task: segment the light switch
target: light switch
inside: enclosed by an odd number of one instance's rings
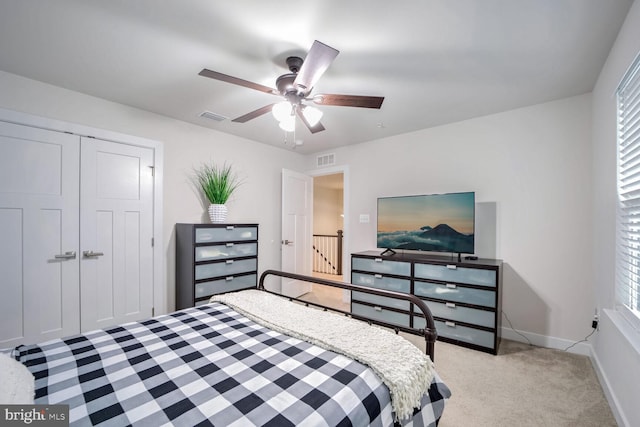
[[[360,214],[359,219],[360,223],[369,223],[370,221],[370,219],[369,214]]]

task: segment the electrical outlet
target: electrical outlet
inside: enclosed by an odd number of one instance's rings
[[[593,329],[597,329],[598,325],[599,317],[596,310],[596,313],[594,315],[591,326],[592,326]]]

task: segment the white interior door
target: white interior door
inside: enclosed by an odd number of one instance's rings
[[[81,329],[84,331],[151,317],[153,308],[153,149],[88,138],[82,138],[81,153],[81,216],[80,220],[81,238]]]
[[[313,193],[313,178],[305,174],[283,169],[282,176],[282,258],[281,267],[282,271],[308,275],[312,275],[312,255]],[[307,282],[301,282],[283,278],[281,286],[281,294],[296,297],[311,291],[311,284]]]
[[[79,245],[79,210],[78,187],[80,138],[74,135],[8,123],[0,121],[0,291],[0,349],[22,344],[39,342],[79,332],[79,258],[77,253]]]

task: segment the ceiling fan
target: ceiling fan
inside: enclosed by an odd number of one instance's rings
[[[207,69],[203,69],[199,75],[267,93],[284,97],[285,101],[269,104],[234,119],[233,122],[243,123],[272,111],[274,115],[280,122],[280,127],[290,132],[295,125],[295,116],[299,117],[312,134],[325,130],[324,126],[319,121],[322,115],[321,111],[303,102],[310,101],[319,105],[326,105],[356,107],[380,109],[383,101],[384,97],[335,94],[322,94],[310,95],[314,86],[336,57],[339,51],[316,40],[307,54],[305,59],[292,55],[285,60],[291,73],[280,75],[276,80],[276,89],[256,83]]]

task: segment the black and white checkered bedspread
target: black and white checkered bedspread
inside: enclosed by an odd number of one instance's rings
[[[323,426],[362,425],[385,426],[394,425],[388,389],[369,368],[346,357],[273,331],[249,320],[223,304],[216,303],[183,310],[151,319],[36,345],[17,347],[15,357],[28,367],[36,379],[36,404],[69,404],[72,425],[223,426]],[[437,377],[423,400],[423,407],[409,424],[416,426],[436,425],[450,391]]]

